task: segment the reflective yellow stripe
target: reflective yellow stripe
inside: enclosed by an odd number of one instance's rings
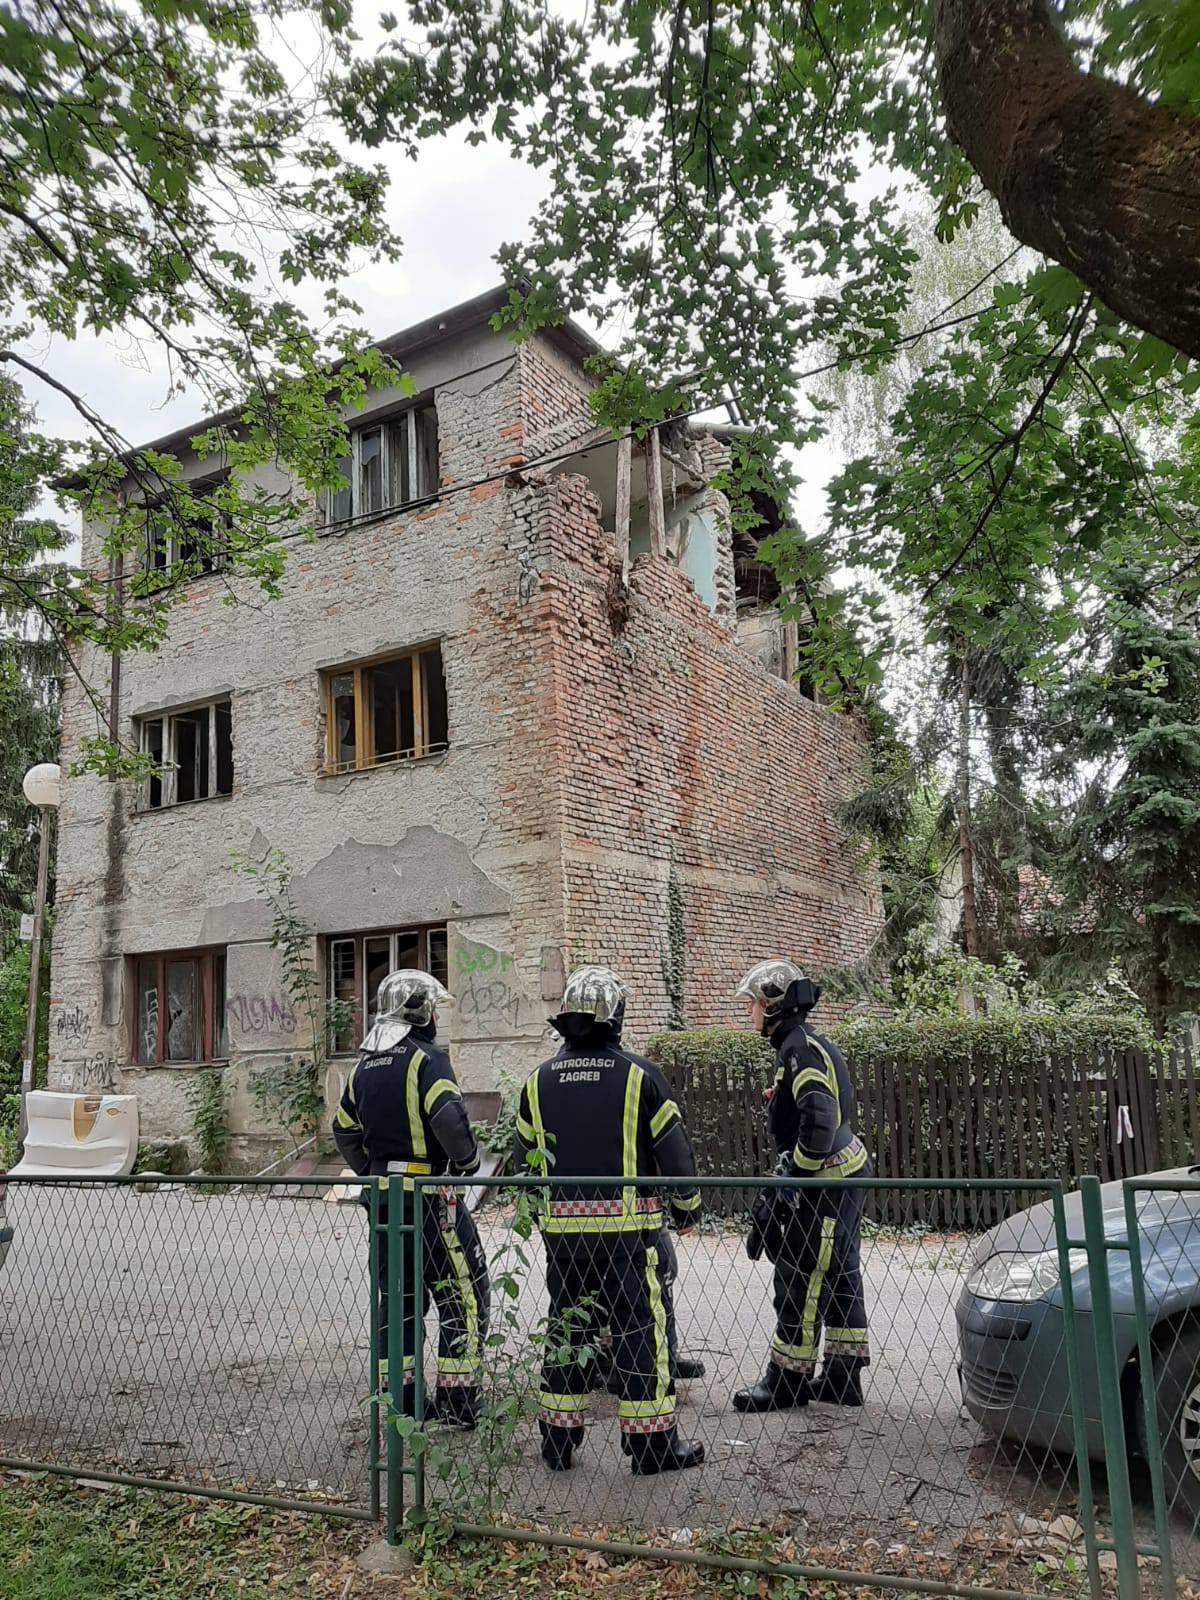
[[[843,1151],[826,1163],[824,1168],[831,1177],[846,1178],[860,1171],[868,1159],[866,1148],[857,1140]]]
[[[539,1082],[540,1067],[527,1079],[526,1090],[532,1126],[533,1141],[538,1157],[538,1171],[547,1172],[550,1166],[545,1130],[540,1107]]]
[[[797,1149],[792,1152],[792,1162],[798,1171],[812,1173],[821,1170],[825,1157],[808,1157]]]
[[[410,1135],[415,1157],[422,1158],[428,1153],[421,1113],[419,1085],[419,1076],[420,1066],[426,1060],[423,1051],[416,1049],[409,1062],[407,1072],[407,1109],[410,1127]]]
[[[641,1091],[644,1074],[640,1068],[631,1066],[627,1079],[625,1095],[623,1125],[623,1177],[633,1177],[637,1176],[637,1133]],[[628,1186],[623,1192],[625,1215],[632,1218],[636,1209],[637,1189]]]
[[[356,1120],[344,1107],[340,1105],[335,1118],[336,1125],[343,1128],[354,1128],[359,1126]]]
[[[425,1094],[424,1105],[426,1113],[431,1113],[434,1106],[441,1097],[448,1094],[462,1098],[457,1084],[445,1079],[435,1081],[435,1082]]]
[[[480,1352],[479,1339],[478,1304],[468,1265],[456,1234],[448,1229],[442,1235],[455,1276],[464,1308],[465,1334],[462,1356],[468,1364],[468,1371],[474,1372],[478,1364]],[[443,1366],[441,1370],[449,1370]]]
[[[582,1217],[569,1217],[546,1215],[539,1218],[539,1225],[543,1234],[608,1233],[633,1232],[648,1230],[658,1231],[662,1225],[662,1213],[660,1209],[655,1211],[640,1211],[630,1216]]]
[[[631,1418],[652,1418],[672,1415],[675,1409],[675,1398],[669,1395],[662,1399],[642,1402],[623,1400],[619,1402],[619,1416]]]
[[[675,1209],[689,1212],[699,1208],[702,1202],[702,1195],[698,1191],[694,1194],[685,1196],[675,1193],[671,1198],[671,1203]]]
[[[836,1068],[832,1057],[818,1039],[806,1033],[806,1038],[825,1063],[827,1070],[829,1087],[837,1107],[840,1121],[840,1094]]]
[[[793,1096],[798,1098],[800,1091],[806,1083],[813,1083],[826,1090],[830,1089],[828,1074],[823,1070],[807,1066],[794,1077],[792,1085]]]
[[[835,1224],[835,1218],[827,1217],[822,1220],[822,1233],[816,1264],[807,1284],[802,1318],[801,1335],[803,1346],[815,1353],[816,1331],[821,1291],[831,1262]]]
[[[539,1403],[544,1409],[562,1412],[584,1412],[587,1408],[589,1399],[588,1395],[571,1395],[540,1391],[539,1396]]]
[[[670,1394],[669,1350],[666,1329],[666,1317],[658,1268],[658,1249],[652,1245],[647,1251],[646,1275],[649,1292],[655,1351],[655,1400],[661,1409],[631,1414],[656,1416],[667,1414],[663,1407],[668,1405],[673,1411],[674,1401]]]
[[[825,1331],[826,1341],[833,1340],[840,1343],[860,1342],[864,1343],[868,1341],[869,1333],[867,1329],[833,1328],[826,1324]]]
[[[771,1348],[779,1353],[796,1360],[808,1360],[815,1357],[815,1344],[808,1346],[797,1346],[787,1344],[777,1333],[772,1339]]]
[[[526,1144],[533,1146],[536,1141],[535,1131],[532,1125],[526,1121],[518,1114],[516,1118],[517,1131]]]
[[[660,1108],[651,1119],[650,1126],[652,1137],[657,1139],[673,1118],[681,1118],[681,1114],[677,1105],[673,1100],[668,1100]]]

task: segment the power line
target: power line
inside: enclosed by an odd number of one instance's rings
[[[717,408],[741,405],[736,394],[721,393],[689,408],[667,414],[656,423],[633,426],[621,433],[601,432],[597,437],[510,465],[465,481],[443,487],[415,502],[330,525],[318,537],[340,537],[389,515],[428,507],[523,474],[558,465],[599,448],[636,438],[639,432],[683,421]],[[933,321],[888,343],[828,360],[795,375],[792,381],[797,385],[831,372],[871,360],[882,359],[936,333],[946,331],[977,319],[992,308],[986,305],[952,318]],[[313,537],[316,530],[306,527],[277,535],[272,543],[283,544]],[[126,579],[98,574],[88,576],[92,586],[112,584]],[[982,278],[977,288],[1000,267],[996,267]],[[962,302],[961,294],[946,310]],[[156,593],[166,594],[166,586]]]

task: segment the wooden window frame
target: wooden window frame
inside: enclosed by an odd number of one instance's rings
[[[438,934],[448,935],[448,924],[443,922],[400,927],[372,929],[323,936],[322,954],[325,967],[324,988],[328,1007],[335,1003],[333,947],[339,943],[352,942],[354,958],[354,1029],[358,1040],[365,1034],[368,1019],[366,1013],[364,941],[389,938],[389,971],[395,970],[397,962],[397,940],[416,936],[418,943],[417,965],[423,970],[429,971],[431,935]],[[353,1055],[357,1049],[357,1041],[347,1049],[338,1050],[335,1028],[330,1025],[328,1047],[331,1055]]]
[[[137,810],[142,811],[157,811],[170,809],[178,805],[191,805],[229,796],[216,788],[218,768],[217,755],[217,726],[216,707],[224,705],[230,706],[230,736],[231,794],[233,781],[232,770],[232,696],[219,696],[158,712],[143,714],[134,720],[139,752],[149,754],[149,729],[151,724],[161,722],[163,726],[162,753],[161,799],[158,805],[152,805],[150,799],[151,778],[143,779],[138,788]],[[202,710],[208,710],[208,756],[209,792],[185,801],[177,799],[178,766],[176,762],[174,724],[177,719]]]
[[[227,1055],[217,1054],[221,1041],[217,1010],[217,968],[220,963],[222,978],[227,987],[227,947],[218,946],[139,954],[128,957],[129,987],[132,997],[130,1008],[130,1060],[132,1066],[149,1069],[200,1066],[227,1059]],[[168,963],[193,960],[200,967],[200,1027],[201,1055],[186,1062],[166,1059],[166,971]],[[155,1061],[145,1061],[141,1058],[140,969],[143,963],[155,963],[155,987],[159,997]]]
[[[438,486],[438,436],[436,407],[430,404],[410,406],[375,417],[359,420],[349,431],[349,455],[350,511],[347,516],[334,517],[335,490],[326,491],[323,509],[323,520],[326,527],[342,528],[396,511],[425,503],[436,498]],[[381,506],[367,510],[362,509],[362,479],[361,448],[363,436],[381,429]],[[403,481],[397,491],[392,483],[393,452],[390,447],[389,430],[402,423],[405,429],[404,464],[407,470],[409,493],[404,498]]]
[[[436,653],[444,676],[445,664],[440,641],[432,641],[403,651],[387,653],[322,671],[322,697],[326,728],[325,775],[340,775],[425,758],[449,749],[449,711],[445,741],[432,746],[425,737],[429,722],[429,688],[423,658]],[[405,660],[412,661],[411,682],[414,745],[412,749],[376,758],[374,720],[370,710],[370,698],[367,687],[367,674],[376,667],[396,664]],[[338,761],[336,720],[334,713],[333,686],[336,680],[349,677],[353,681],[354,710],[355,758],[353,762]]]

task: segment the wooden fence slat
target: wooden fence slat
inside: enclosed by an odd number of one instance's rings
[[[1044,1056],[1038,1064],[1038,1094],[1041,1111],[1041,1125],[1039,1131],[1039,1146],[1036,1175],[1040,1177],[1051,1177],[1056,1176],[1053,1152],[1053,1141],[1054,1121],[1051,1096],[1051,1077],[1052,1067],[1050,1058]]]

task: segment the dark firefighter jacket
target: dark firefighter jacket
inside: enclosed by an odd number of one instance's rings
[[[359,1175],[388,1173],[389,1165],[410,1175],[473,1174],[479,1167],[478,1149],[462,1097],[447,1055],[436,1046],[434,1026],[415,1027],[393,1051],[361,1055],[348,1081],[333,1123],[334,1140],[347,1164]]]
[[[648,1187],[598,1187],[569,1182],[575,1177],[695,1176],[694,1154],[680,1113],[659,1070],[653,1064],[604,1041],[565,1046],[556,1057],[537,1068],[522,1089],[517,1116],[517,1159],[524,1171],[546,1172],[553,1181],[548,1199],[541,1202],[540,1224],[544,1233],[609,1233],[662,1228],[663,1198]],[[690,1224],[701,1206],[699,1190],[682,1186],[668,1190],[669,1208],[676,1221]]]
[[[774,1087],[768,1113],[769,1130],[780,1152],[792,1151],[792,1166],[797,1174],[848,1177],[861,1170],[868,1158],[853,1129],[854,1097],[848,1071],[836,1044],[808,1028],[802,1019],[794,1016],[784,1020],[770,1035],[777,1052]]]

